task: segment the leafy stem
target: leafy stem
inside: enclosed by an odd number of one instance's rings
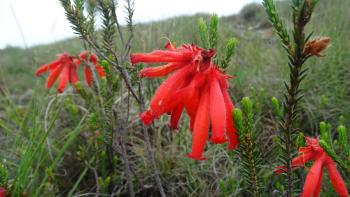
[[[289,61],[288,64],[290,71],[290,78],[288,83],[284,83],[287,91],[284,95],[284,113],[280,120],[281,131],[282,131],[281,137],[283,154],[282,154],[281,159],[286,168],[286,177],[287,190],[286,196],[290,197],[293,196],[293,187],[292,166],[291,164],[294,147],[294,126],[296,118],[297,118],[299,101],[303,98],[302,92],[300,88],[301,81],[305,78],[307,69],[302,69],[305,62],[310,56],[304,54],[305,44],[311,36],[311,35],[306,38],[304,33],[305,27],[310,20],[313,9],[317,2],[317,0],[293,0],[292,4],[293,14],[293,22],[294,26],[293,35],[293,43],[290,39],[288,32],[276,11],[276,7],[273,0],[264,0],[264,5],[270,21],[281,40],[283,46],[288,54]]]
[[[259,168],[259,155],[255,143],[253,133],[253,122],[254,124],[253,115],[253,105],[251,101],[248,97],[242,98],[243,112],[240,109],[236,108],[233,113],[233,119],[234,117],[236,127],[238,131],[239,139],[239,153],[242,160],[241,163],[241,171],[243,179],[249,189],[248,191],[250,192],[252,196],[257,197],[261,196],[259,186],[258,172],[260,168]]]

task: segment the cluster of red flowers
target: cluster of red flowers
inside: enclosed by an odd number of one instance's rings
[[[212,61],[215,51],[211,49],[207,50],[201,48],[194,45],[183,45],[177,48],[169,42],[165,45],[166,50],[156,50],[150,53],[135,53],[130,55],[131,63],[166,63],[165,65],[145,68],[140,71],[139,76],[153,78],[166,76],[171,74],[157,89],[151,101],[148,110],[140,115],[141,120],[145,125],[149,125],[163,114],[170,114],[170,128],[175,129],[178,127],[178,123],[184,110],[186,111],[190,119],[190,129],[192,132],[192,152],[188,154],[188,157],[198,160],[204,160],[203,153],[208,137],[212,143],[219,144],[229,142],[228,149],[235,149],[238,143],[238,138],[231,115],[234,107],[228,92],[228,80],[230,76],[224,74]],[[299,156],[292,160],[292,169],[303,166],[310,161],[314,161],[305,181],[302,197],[319,196],[322,184],[323,169],[326,168],[331,181],[336,192],[342,197],[348,197],[348,192],[344,182],[339,172],[337,171],[335,162],[327,154],[319,144],[317,139],[306,137],[307,146],[299,149]],[[46,86],[50,89],[58,77],[59,79],[58,92],[62,93],[68,83],[75,84],[79,81],[78,77],[77,70],[82,61],[86,64],[91,64],[85,67],[85,80],[90,87],[93,83],[91,66],[94,66],[97,73],[100,77],[104,77],[106,74],[102,66],[98,65],[98,60],[95,54],[84,51],[80,54],[79,58],[74,56],[69,56],[66,52],[60,55],[58,59],[48,64],[43,65],[36,71],[36,75],[40,75],[45,72],[50,71]],[[278,166],[275,171],[277,174],[287,171],[286,166]],[[0,197],[4,195],[4,190],[0,187]]]
[[[233,149],[238,145],[237,135],[231,115],[234,106],[230,98],[228,91],[228,84],[227,79],[231,77],[225,74],[211,61],[216,52],[213,49],[205,50],[194,45],[186,45],[176,48],[170,42],[165,45],[166,50],[156,50],[150,53],[137,53],[131,54],[131,64],[142,63],[167,63],[162,66],[145,68],[139,72],[139,77],[162,77],[172,73],[160,86],[156,91],[151,101],[148,110],[140,115],[144,124],[150,125],[153,120],[158,118],[163,114],[167,113],[171,115],[170,122],[170,127],[176,129],[184,108],[190,118],[190,128],[193,136],[192,151],[188,156],[194,159],[200,160],[204,159],[203,152],[209,133],[209,128],[211,128],[210,142],[221,144],[229,141],[228,149]]]
[[[98,60],[95,54],[90,52],[84,51],[80,54],[80,58],[74,56],[70,56],[65,52],[59,56],[57,60],[41,66],[36,72],[37,77],[38,76],[48,71],[50,73],[47,79],[46,85],[47,89],[51,88],[56,80],[59,78],[58,91],[60,93],[62,93],[66,87],[68,83],[75,84],[79,81],[79,76],[78,78],[77,70],[82,61],[91,63],[94,66],[97,73],[100,77],[104,77],[106,74],[102,66],[98,65]],[[92,76],[92,72],[89,66],[85,66],[85,78],[87,85],[91,86],[93,81]]]
[[[348,192],[345,184],[340,174],[337,170],[335,162],[329,157],[320,145],[317,139],[306,137],[307,146],[299,149],[299,156],[292,160],[292,168],[300,167],[306,165],[304,164],[310,161],[314,161],[314,163],[309,171],[304,184],[303,192],[301,197],[308,197],[312,196],[315,197],[319,196],[321,189],[322,184],[323,168],[327,168],[329,177],[334,188],[340,197],[349,197]],[[280,166],[274,171],[279,174],[287,170],[285,166]]]

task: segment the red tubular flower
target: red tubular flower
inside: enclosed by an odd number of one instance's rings
[[[190,128],[193,136],[192,141],[192,152],[187,156],[199,160],[204,159],[203,153],[207,139],[210,135],[210,141],[217,144],[221,144],[230,141],[229,149],[235,148],[238,142],[237,135],[231,116],[234,106],[228,94],[228,85],[227,80],[229,76],[225,75],[217,66],[212,63],[211,58],[215,55],[215,51],[211,50],[205,50],[194,45],[183,45],[176,49],[171,43],[167,43],[166,50],[157,50],[150,53],[135,53],[130,55],[131,63],[134,64],[142,62],[147,63],[166,63],[162,66],[145,68],[140,71],[139,76],[152,78],[157,77],[162,77],[171,74],[158,88],[150,102],[148,110],[140,115],[142,122],[146,125],[150,125],[154,119],[158,119],[163,114],[170,114],[170,128],[176,129],[183,110],[185,109],[190,119]],[[211,128],[211,132],[209,135],[209,128]]]
[[[41,66],[36,72],[36,76],[38,76],[48,71],[49,71],[49,77],[48,75],[46,86],[49,90],[59,77],[58,92],[61,94],[69,83],[75,85],[79,80],[78,73],[77,75],[77,70],[80,64],[81,64],[80,60],[76,57],[68,55],[66,51],[63,54],[59,55],[58,59],[50,63]],[[97,74],[101,77],[107,76],[102,66],[98,65],[98,60],[96,55],[87,51],[84,51],[80,54],[80,58],[86,62],[90,62],[94,66]],[[92,72],[89,66],[85,66],[85,75],[86,83],[91,87],[93,80],[92,76]],[[87,58],[89,53],[90,53],[89,60]]]
[[[299,149],[299,156],[292,160],[292,168],[303,166],[310,161],[314,161],[313,165],[309,171],[304,184],[303,192],[300,197],[318,197],[321,190],[323,171],[324,168],[326,168],[332,184],[335,190],[340,197],[348,197],[348,192],[346,188],[345,184],[340,174],[336,168],[336,164],[326,153],[320,145],[317,139],[306,137],[307,146]],[[280,166],[274,171],[279,174],[287,170],[285,166]]]
[[[98,65],[98,59],[96,55],[94,53],[86,51],[83,51],[82,53],[81,51],[80,58],[83,60],[87,62],[89,62],[94,66],[95,66],[96,73],[101,77],[105,77],[106,75],[106,74],[102,66],[100,65]],[[85,79],[87,84],[91,87],[92,85],[93,79],[92,75],[92,71],[89,65],[88,64],[85,68]],[[89,55],[89,60],[87,60],[87,58]]]
[[[68,83],[70,83],[74,84],[78,82],[77,67],[79,66],[80,62],[77,58],[70,56],[65,52],[64,53],[60,55],[58,59],[50,63],[43,65],[36,71],[36,75],[38,76],[48,71],[50,72],[50,73],[47,79],[46,88],[49,89],[51,88],[55,81],[59,78],[58,92],[61,94],[66,87]]]
[[[4,188],[0,187],[0,197],[6,197],[6,190]]]

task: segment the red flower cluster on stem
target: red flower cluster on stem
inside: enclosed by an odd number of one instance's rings
[[[139,76],[152,78],[157,77],[162,77],[172,73],[157,89],[150,103],[148,110],[140,115],[142,120],[145,125],[150,125],[154,119],[158,119],[161,115],[166,113],[170,114],[170,127],[174,129],[178,127],[178,123],[184,109],[190,117],[190,128],[193,136],[192,141],[192,151],[188,156],[194,159],[200,160],[204,159],[203,152],[209,133],[211,127],[211,134],[210,141],[217,144],[221,144],[229,141],[229,149],[233,149],[238,145],[237,135],[231,115],[234,106],[230,98],[228,91],[228,84],[227,79],[231,77],[225,74],[211,61],[216,52],[213,49],[205,50],[194,45],[185,45],[175,48],[170,42],[165,46],[166,50],[156,50],[150,53],[135,53],[130,56],[132,64],[141,63],[167,63],[162,66],[145,68],[139,72]]]
[[[332,184],[335,190],[340,197],[349,197],[348,192],[345,183],[342,178],[336,167],[335,162],[327,154],[319,144],[318,140],[310,137],[306,137],[307,146],[299,149],[299,156],[292,160],[292,168],[295,168],[303,166],[310,161],[314,161],[314,163],[310,169],[308,173],[304,185],[303,192],[300,197],[318,197],[321,190],[322,183],[323,169],[326,168]],[[287,170],[285,166],[280,166],[274,171],[279,174]]]
[[[104,77],[106,75],[102,66],[98,65],[98,60],[96,55],[90,52],[84,51],[80,55],[80,59],[74,56],[69,56],[67,52],[62,53],[64,54],[59,55],[58,59],[54,61],[47,64],[42,65],[36,72],[36,76],[38,76],[48,71],[49,71],[49,75],[47,79],[46,86],[47,89],[50,89],[59,77],[58,92],[62,93],[68,84],[68,83],[75,84],[79,81],[78,73],[77,72],[78,68],[81,63],[81,60],[91,63],[95,68],[97,73],[100,77]],[[88,85],[91,86],[92,84],[92,72],[89,66],[85,66],[85,78]],[[89,57],[89,60],[86,59]]]

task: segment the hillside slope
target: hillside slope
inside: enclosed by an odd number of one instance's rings
[[[234,59],[234,63],[230,68],[230,72],[237,77],[233,82],[234,91],[233,95],[238,98],[252,94],[256,90],[266,91],[267,95],[280,95],[283,87],[281,83],[286,76],[287,70],[287,60],[267,21],[263,8],[258,4],[247,5],[239,14],[221,18],[219,43],[223,43],[230,37],[234,36],[239,40]],[[350,71],[350,35],[347,30],[350,29],[349,13],[350,1],[339,0],[329,1],[320,0],[315,13],[313,22],[310,26],[310,31],[314,30],[332,38],[332,46],[327,52],[327,57],[315,59],[310,63],[309,77],[306,79],[304,88],[308,90],[306,100],[304,104],[312,117],[327,118],[336,115],[344,114],[350,117],[350,109],[342,108],[350,104],[349,94],[350,90],[350,83],[348,79]],[[7,48],[0,51],[0,69],[1,83],[15,94],[22,94],[25,90],[33,88],[38,84],[42,85],[45,79],[38,79],[32,74],[38,66],[55,58],[56,54],[66,51],[77,54],[83,47],[78,39],[74,38],[47,45],[36,46],[26,50],[18,48]],[[163,46],[167,38],[179,44],[184,43],[200,43],[197,27],[197,22],[200,17],[208,18],[208,15],[201,14],[192,16],[183,16],[152,23],[142,24],[136,24],[135,30],[136,34],[133,46],[133,51],[149,51]],[[282,15],[286,20],[291,16],[288,12],[282,11]],[[287,10],[287,4],[280,2],[279,7],[283,10]],[[224,46],[219,46],[218,53],[222,50]],[[324,100],[328,101],[324,107]],[[254,86],[254,91],[250,88]]]

